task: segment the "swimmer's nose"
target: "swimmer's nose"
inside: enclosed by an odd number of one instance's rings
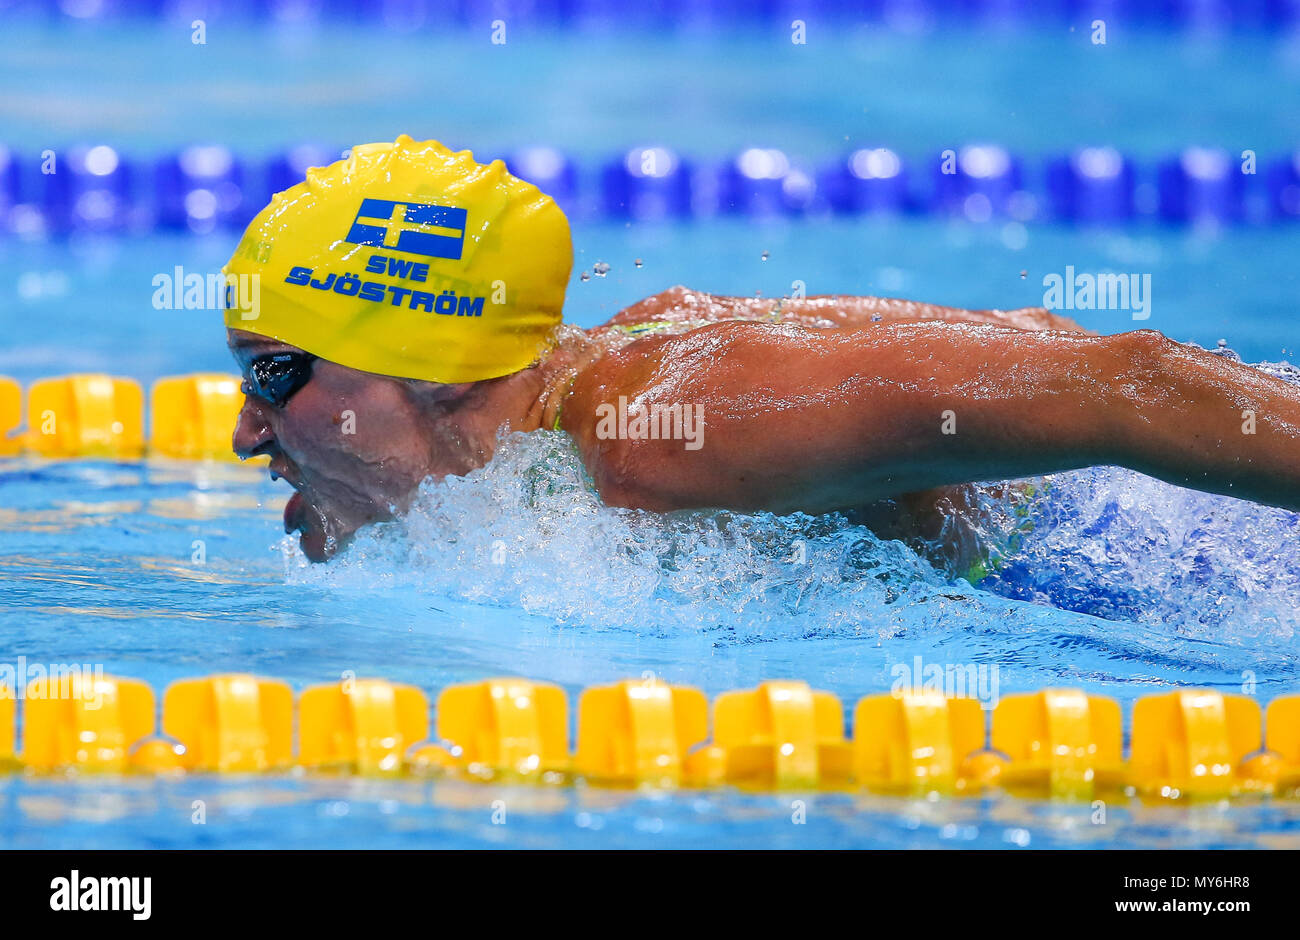
[[[272,452],[276,447],[276,439],[266,412],[266,405],[247,395],[237,418],[237,422],[232,438],[232,446],[236,455],[244,459]]]

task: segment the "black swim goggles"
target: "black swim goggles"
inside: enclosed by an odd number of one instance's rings
[[[241,388],[244,394],[257,396],[280,408],[284,408],[288,402],[311,378],[312,364],[318,357],[306,352],[284,352],[257,356],[250,359]]]

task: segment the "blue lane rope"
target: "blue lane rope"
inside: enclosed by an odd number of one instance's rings
[[[1028,158],[993,144],[972,144],[924,153],[906,153],[883,146],[860,147],[835,159],[814,162],[775,148],[752,147],[723,159],[696,159],[664,146],[635,147],[594,165],[581,165],[554,147],[529,147],[503,156],[511,171],[553,195],[575,221],[681,219],[726,216],[822,217],[903,214],[986,222],[1013,221],[1118,226],[1149,221],[1175,224],[1216,223],[1266,225],[1300,221],[1300,154],[1190,147],[1154,162],[1140,162],[1109,146],[1086,147],[1064,154]],[[292,147],[267,159],[248,159],[223,146],[195,145],[154,159],[129,155],[103,143],[27,152],[0,147],[0,233],[32,237],[84,232],[135,233],[170,230],[203,233],[240,230],[273,194],[303,180],[307,168],[339,160],[345,150],[311,145]]]
[[[1300,20],[1300,6],[1290,0],[1170,0],[1161,3],[1148,0],[859,0],[553,0],[249,0],[209,0],[179,5],[158,0],[117,0],[72,4],[55,0],[15,0],[10,15],[40,22],[75,23],[114,21],[190,22],[195,15],[219,23],[241,22],[304,26],[320,23],[373,27],[402,31],[476,27],[500,19],[535,29],[653,29],[664,31],[734,30],[737,26],[788,28],[792,18],[833,25],[863,23],[878,27],[915,29],[942,25],[1031,26],[1085,23],[1096,17],[1132,26],[1161,30],[1231,29],[1281,33]]]

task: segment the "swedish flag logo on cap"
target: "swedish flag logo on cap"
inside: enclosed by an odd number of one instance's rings
[[[389,200],[365,198],[345,239],[349,243],[379,247],[438,258],[458,259],[462,257],[467,211],[463,208]]]

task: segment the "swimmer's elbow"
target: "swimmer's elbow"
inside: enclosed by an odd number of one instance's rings
[[[634,442],[623,439],[611,439],[594,442],[583,454],[584,463],[598,493],[605,504],[616,508],[653,508],[646,503],[653,502],[642,482],[643,474],[638,470]]]
[[[613,507],[665,512],[715,505],[716,501],[707,484],[708,473],[686,472],[674,455],[656,440],[616,439],[601,442],[601,446],[585,457],[586,466],[598,493],[605,504]]]
[[[1104,338],[1120,362],[1114,374],[1144,389],[1157,387],[1163,385],[1163,377],[1180,345],[1158,331],[1144,328]]]

